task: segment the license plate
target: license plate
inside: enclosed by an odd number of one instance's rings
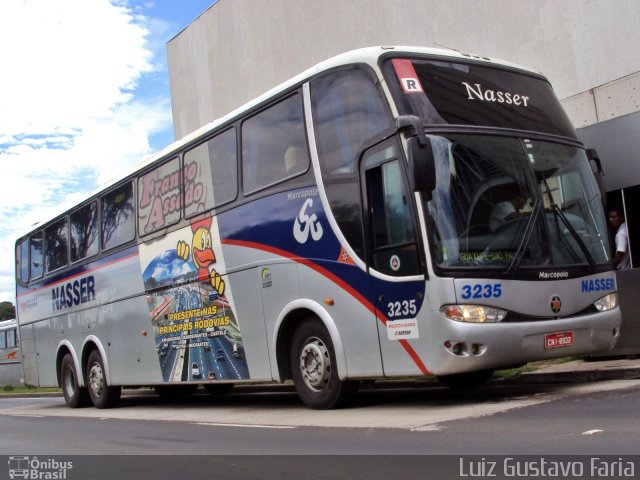
[[[549,349],[574,345],[574,336],[572,331],[566,331],[564,332],[559,332],[547,334],[545,336],[545,348]]]

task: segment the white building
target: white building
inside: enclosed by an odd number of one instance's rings
[[[577,128],[585,127],[640,111],[640,2],[632,0],[350,0],[220,0],[167,44],[175,132],[177,139],[230,111],[281,82],[326,58],[350,49],[375,45],[412,45],[445,47],[507,60],[538,70],[548,77]]]
[[[598,149],[606,173],[604,180],[611,202],[625,204],[634,266],[640,265],[640,181],[640,3],[636,0],[219,0],[167,44],[175,136],[179,138],[230,111],[320,61],[347,50],[374,45],[412,45],[448,48],[511,61],[539,71],[547,76],[586,145]],[[625,298],[636,298],[630,293],[620,301],[626,316],[637,318],[636,342],[640,346],[640,306],[623,304]],[[628,271],[634,278],[618,277],[619,292],[629,285],[640,285],[640,268]]]

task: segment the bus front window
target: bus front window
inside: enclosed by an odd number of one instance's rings
[[[436,187],[430,200],[425,203],[431,249],[435,265],[443,269],[490,269],[513,271],[522,268],[564,268],[603,265],[610,261],[606,223],[597,186],[584,151],[576,147],[547,142],[483,135],[431,135],[430,139],[436,162]]]

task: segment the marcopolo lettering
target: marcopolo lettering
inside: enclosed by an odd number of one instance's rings
[[[569,276],[569,272],[567,271],[548,272],[540,271],[538,277],[540,279],[557,279],[568,278]]]
[[[58,286],[52,289],[52,305],[54,311],[60,310],[95,300],[95,281],[93,276],[90,276],[74,280]]]
[[[472,85],[466,82],[462,82],[466,89],[467,97],[468,100],[478,100],[497,103],[511,105],[528,107],[528,104],[530,97],[523,95],[483,88],[482,84],[476,83]]]
[[[586,292],[610,291],[615,289],[615,283],[613,278],[595,278],[597,279],[582,280],[581,285],[581,292],[585,293]]]

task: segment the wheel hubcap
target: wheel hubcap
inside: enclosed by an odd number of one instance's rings
[[[308,340],[302,350],[300,356],[300,368],[303,380],[310,389],[316,391],[320,391],[326,386],[329,381],[331,373],[331,365],[329,352],[325,344],[319,339],[314,337]]]
[[[98,363],[94,363],[91,367],[89,371],[89,387],[95,396],[99,397],[102,393],[104,386],[104,377],[103,372],[101,367]]]

